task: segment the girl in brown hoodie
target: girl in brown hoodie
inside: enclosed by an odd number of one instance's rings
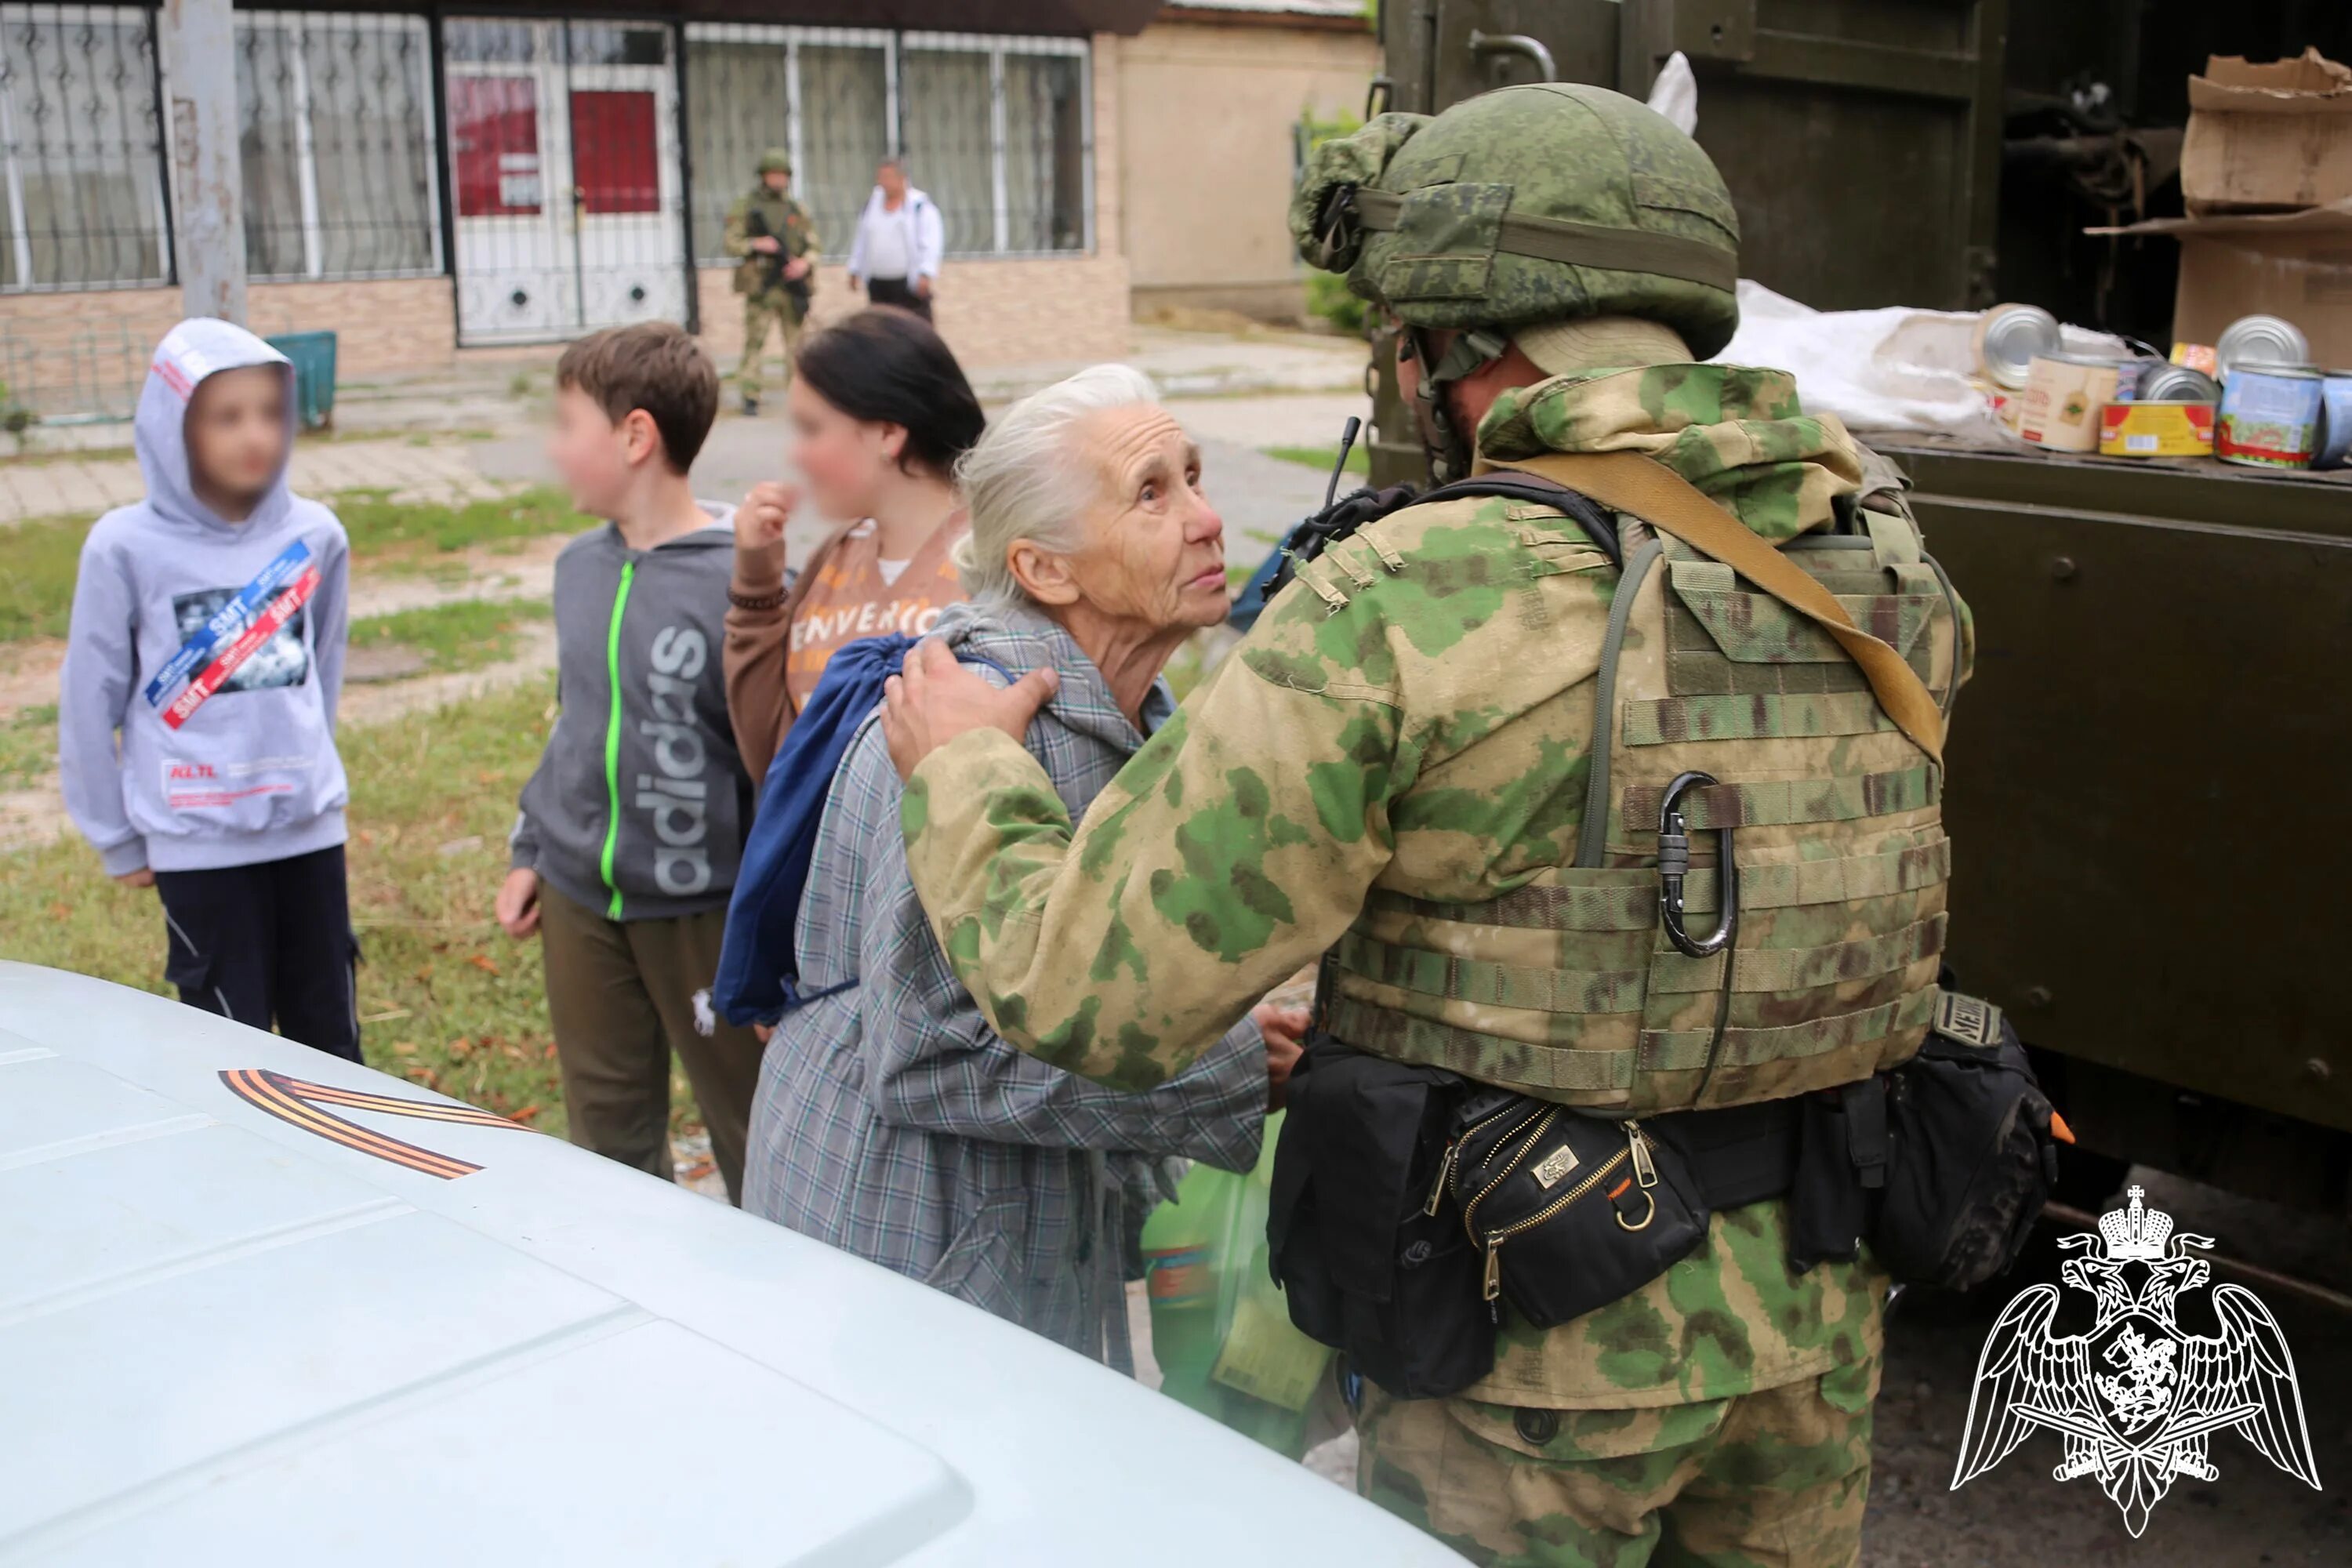
[[[863,637],[926,632],[943,606],[965,597],[950,557],[966,525],[951,477],[956,460],[979,438],[984,422],[977,399],[953,355],[929,324],[901,310],[865,310],[804,340],[786,402],[799,485],[771,481],[757,486],[735,516],[736,546],[723,656],[728,705],[739,751],[756,788],[835,648]],[[786,587],[784,527],[803,504],[824,517],[852,519],[816,548]]]

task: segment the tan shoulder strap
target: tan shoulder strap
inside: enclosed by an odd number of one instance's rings
[[[1484,462],[1480,466],[1527,471],[1571,489],[1613,510],[1632,515],[1732,569],[1771,596],[1820,626],[1835,638],[1864,671],[1879,703],[1905,734],[1941,765],[1946,723],[1937,702],[1913,668],[1891,646],[1856,626],[1841,604],[1820,583],[1738,521],[1734,515],[1665,466],[1633,451],[1549,454],[1517,463]]]
[[[815,584],[819,570],[847,537],[864,520],[860,519],[841,524],[816,547],[797,572],[782,605],[782,616],[785,630],[785,651],[788,659],[791,647],[790,630],[793,621]],[[786,683],[782,689],[788,717],[798,718],[798,705]]]

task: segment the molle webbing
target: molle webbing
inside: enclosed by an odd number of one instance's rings
[[[1564,931],[1640,931],[1657,924],[1657,877],[1654,866],[1577,873],[1577,886],[1538,882],[1475,904],[1440,902],[1375,889],[1366,902],[1369,913],[1386,911],[1451,923]],[[1871,854],[1741,868],[1740,905],[1754,910],[1879,899],[1941,883],[1949,878],[1950,841],[1940,837],[1924,846]],[[1716,872],[1712,867],[1694,868],[1685,881],[1685,907],[1696,912],[1711,912],[1717,907]]]
[[[1628,969],[1575,971],[1507,964],[1415,947],[1392,945],[1350,931],[1336,947],[1339,967],[1384,984],[1474,1004],[1573,1016],[1641,1012],[1645,994],[1714,992],[1721,986],[1727,953],[1694,958],[1674,951],[1655,953],[1650,965]],[[1906,968],[1941,950],[1947,918],[1939,912],[1889,933],[1802,948],[1737,950],[1731,956],[1733,989],[1751,993],[1802,990],[1876,977]]]
[[[1718,1046],[1713,1030],[1644,1031],[1632,1047],[1581,1049],[1556,1043],[1538,1046],[1397,1012],[1340,995],[1331,999],[1329,1030],[1335,1037],[1374,1054],[1447,1068],[1480,1082],[1588,1096],[1623,1096],[1633,1089],[1641,1074],[1702,1072],[1712,1059],[1718,1067],[1738,1068],[1816,1058],[1836,1052],[1870,1053],[1858,1069],[1835,1075],[1837,1080],[1856,1080],[1876,1068],[1881,1042],[1924,1030],[1935,1010],[1937,994],[1932,985],[1875,1007],[1778,1027],[1726,1028]]]
[[[1843,641],[1809,613],[1687,544],[1622,518],[1624,555],[1599,658],[1584,813],[1573,864],[1541,868],[1525,884],[1486,901],[1452,902],[1377,889],[1330,957],[1326,1013],[1332,1034],[1358,1047],[1580,1105],[1636,1114],[1767,1100],[1855,1081],[1916,1050],[1934,1003],[1951,855],[1937,817],[1943,770],[1911,737],[1921,712],[1948,703],[1958,668],[1958,606],[1907,518],[1859,513],[1854,531],[1790,541],[1783,559],[1913,680],[1908,724],[1899,724]],[[1712,917],[1722,906],[1716,830],[1728,828],[1739,868],[1738,923],[1727,951],[1696,956],[1677,950],[1662,932],[1655,836],[1667,781],[1693,770],[1722,781],[1685,789],[1677,804],[1698,854],[1682,882],[1685,911]]]

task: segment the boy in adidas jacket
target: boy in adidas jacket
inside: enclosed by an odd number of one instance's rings
[[[732,508],[697,501],[686,477],[717,412],[718,373],[698,343],[673,324],[649,323],[595,333],[562,355],[551,457],[580,510],[613,520],[569,544],[557,561],[553,591],[560,711],[541,761],[524,790],[496,914],[509,936],[541,935],[549,1004],[572,1142],[668,1180],[671,1052],[684,1063],[730,1196],[737,1194],[761,1048],[751,1031],[718,1019],[709,1000],[752,798],[728,720],[719,655],[733,556]]]
[[[117,881],[159,891],[167,935],[166,973],[186,1003],[354,1060],[361,1058],[344,863],[346,783],[333,735],[347,631],[347,538],[333,511],[288,489],[295,407],[292,365],[260,339],[227,321],[200,318],[182,321],[158,344],[137,405],[134,443],[149,494],[99,519],[83,545],[61,678],[58,766],[69,814]]]

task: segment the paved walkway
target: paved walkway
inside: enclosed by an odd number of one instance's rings
[[[1209,450],[1210,488],[1234,527],[1255,533],[1278,528],[1300,512],[1309,491],[1294,475],[1250,463],[1262,447],[1329,446],[1348,415],[1363,413],[1361,346],[1353,340],[1268,331],[1229,334],[1139,325],[1129,362],[1155,378],[1171,408]],[[389,490],[396,499],[457,503],[550,479],[542,453],[548,377],[510,360],[467,363],[445,374],[344,388],[337,407],[338,435],[298,441],[291,475],[297,490],[321,497],[355,489]],[[136,460],[118,448],[79,454],[55,450],[0,463],[0,526],[36,518],[92,515],[141,498],[145,488]],[[780,396],[756,419],[723,414],[696,467],[697,489],[711,499],[733,500],[756,481],[781,474],[787,436]],[[996,408],[1077,368],[1076,362],[990,368],[972,376],[982,400]],[[128,442],[129,426],[109,426]]]
[[[357,489],[383,489],[400,499],[453,503],[498,493],[504,486],[483,476],[470,451],[473,441],[406,438],[377,440],[310,440],[298,442],[292,464],[292,483],[298,492],[320,497]],[[48,517],[89,517],[142,498],[147,489],[136,458],[119,457],[77,458],[62,455],[0,465],[0,525]]]

